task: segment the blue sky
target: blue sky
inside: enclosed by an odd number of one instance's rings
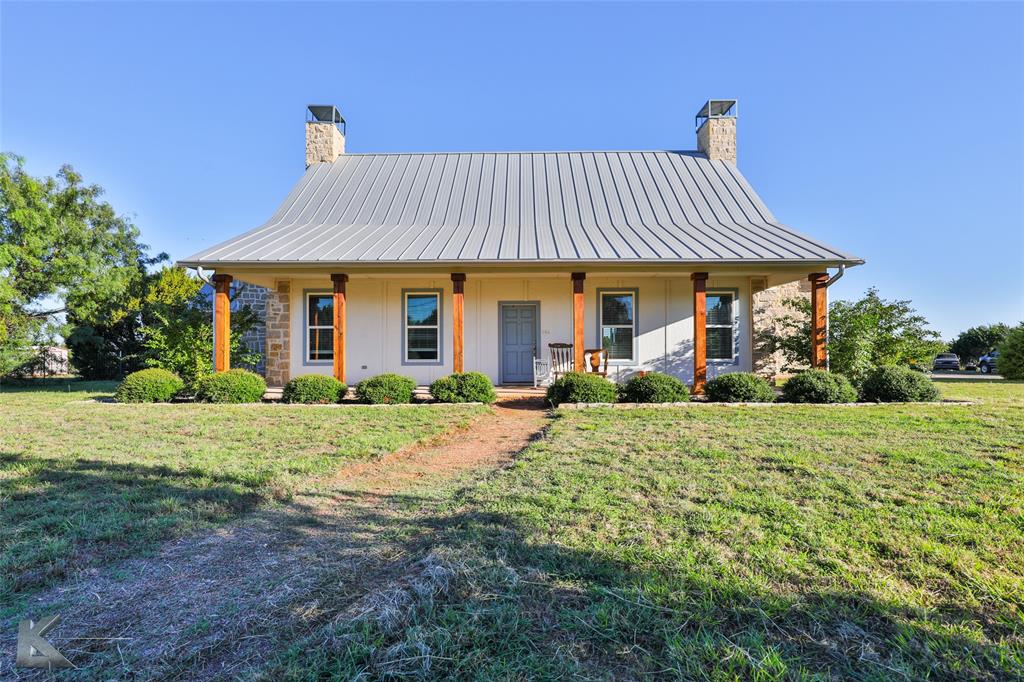
[[[781,221],[868,260],[836,285],[832,297],[852,298],[874,284],[886,298],[909,298],[947,338],[970,325],[1024,320],[1024,5],[1019,3],[669,4],[531,4],[17,3],[0,3],[0,148],[25,156],[33,174],[52,174],[65,162],[105,188],[118,211],[133,215],[148,244],[178,259],[266,220],[303,171],[303,116],[306,103],[336,103],[349,122],[349,151],[694,149],[693,114],[709,96],[740,99],[738,165]]]

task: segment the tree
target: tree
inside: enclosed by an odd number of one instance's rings
[[[192,389],[198,380],[212,371],[213,346],[212,301],[203,292],[203,283],[179,268],[165,268],[153,276],[146,293],[142,315],[144,323],[142,328],[145,365],[152,367],[160,367],[174,372],[184,380],[187,388]],[[256,365],[260,354],[249,351],[242,342],[242,336],[259,322],[259,317],[246,305],[231,314],[231,361],[233,365]]]
[[[962,362],[976,362],[981,356],[998,347],[1010,331],[1010,326],[1001,323],[990,325],[983,325],[970,328],[960,333],[957,337],[949,346],[949,351],[958,355]]]
[[[860,300],[853,302],[839,300],[831,303],[829,309],[828,349],[831,370],[846,375],[857,385],[873,366],[922,364],[944,349],[938,333],[928,328],[926,319],[915,311],[908,300],[889,301],[881,298],[875,288],[870,288]],[[785,305],[793,311],[779,319],[779,332],[768,330],[759,333],[755,341],[760,351],[767,353],[782,352],[788,372],[809,366],[811,357],[810,301],[804,298],[786,300]]]
[[[1011,329],[998,347],[999,353],[996,370],[1006,379],[1013,380],[1024,380],[1024,322],[1016,327]]]
[[[0,153],[0,376],[55,315],[68,313],[69,335],[79,326],[92,326],[92,340],[105,339],[102,332],[112,320],[112,310],[127,306],[123,296],[140,286],[148,265],[166,259],[165,253],[150,259],[146,246],[139,242],[139,231],[127,218],[117,215],[109,203],[100,200],[103,190],[96,185],[86,185],[70,166],[63,166],[55,177],[37,178],[25,172],[23,158]]]

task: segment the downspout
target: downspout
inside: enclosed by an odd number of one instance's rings
[[[826,352],[826,371],[830,371],[830,356],[828,340],[829,339],[830,317],[828,309],[826,305],[826,322],[825,326],[826,340],[825,346]],[[844,276],[846,267],[844,264],[839,264],[837,273],[831,277],[825,282],[824,287],[826,289]]]
[[[211,356],[212,367],[216,367],[216,335],[217,331],[216,318],[216,306],[215,300],[211,306],[211,323],[214,337],[213,342],[213,352]],[[204,272],[202,266],[197,266],[196,271],[199,278],[214,290],[214,298],[216,295],[216,288],[212,281]]]

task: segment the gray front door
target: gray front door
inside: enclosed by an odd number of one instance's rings
[[[538,306],[534,303],[524,304],[501,304],[501,383],[531,383],[533,379],[533,361],[537,346]]]

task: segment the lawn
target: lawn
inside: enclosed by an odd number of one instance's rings
[[[267,669],[266,680],[406,676],[490,679],[653,678],[708,679],[1022,679],[1024,668],[1024,383],[950,382],[941,385],[945,396],[981,400],[979,406],[905,405],[846,408],[813,407],[757,408],[692,406],[675,409],[623,411],[596,409],[560,412],[546,437],[529,448],[513,466],[476,485],[436,493],[447,505],[433,520],[444,536],[430,560],[445,566],[444,579],[418,583],[400,620],[364,618],[338,623],[287,650]]]
[[[485,408],[465,406],[437,406],[430,408],[315,407],[301,406],[124,405],[87,402],[89,398],[110,395],[115,384],[53,381],[22,389],[3,388],[0,397],[0,600],[0,617],[14,613],[16,604],[32,591],[64,577],[71,570],[96,566],[149,551],[160,541],[200,528],[223,523],[259,505],[288,499],[294,490],[355,460],[371,458],[468,422]]]

